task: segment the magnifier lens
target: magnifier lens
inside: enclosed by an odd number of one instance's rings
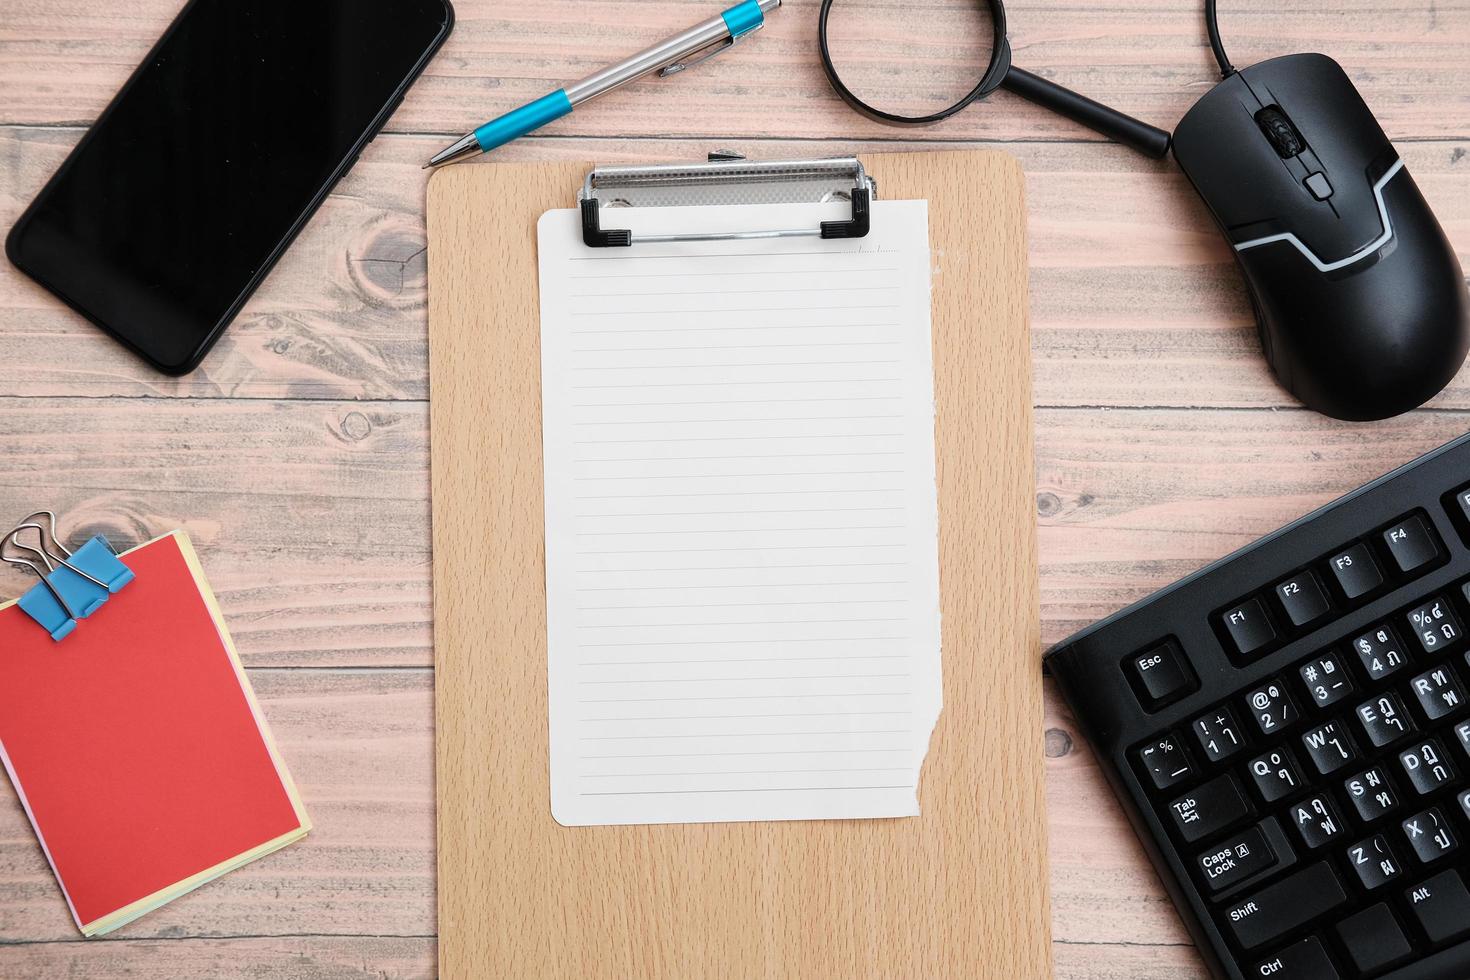
[[[994,25],[990,4],[983,0],[946,0],[917,14],[907,0],[833,0],[828,16],[827,39],[833,68],[847,87],[861,100],[880,112],[911,117],[926,116],[947,109],[975,88],[989,67],[994,48]]]

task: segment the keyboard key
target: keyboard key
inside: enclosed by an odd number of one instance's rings
[[[1410,684],[1422,710],[1431,721],[1439,719],[1456,711],[1465,701],[1464,690],[1454,672],[1448,667],[1442,667],[1414,677]]]
[[[1454,731],[1463,751],[1470,757],[1470,721],[1460,723],[1455,726]]]
[[[1227,828],[1248,814],[1251,810],[1234,777],[1227,774],[1215,778],[1171,802],[1168,807],[1177,828],[1187,842],[1193,843]]]
[[[1457,799],[1460,805],[1463,815],[1470,820],[1470,789],[1459,793]]]
[[[1402,829],[1418,861],[1423,864],[1428,864],[1452,853],[1458,848],[1458,842],[1452,828],[1437,808],[1432,808],[1402,821]]]
[[[1419,795],[1426,795],[1434,792],[1455,780],[1455,772],[1439,742],[1434,739],[1429,739],[1400,753],[1399,760],[1412,785]]]
[[[1329,721],[1303,734],[1302,740],[1315,767],[1320,775],[1329,775],[1343,768],[1357,758],[1357,751],[1350,738],[1337,721]]]
[[[1193,775],[1192,767],[1187,756],[1174,735],[1167,734],[1138,750],[1137,758],[1143,771],[1148,775],[1155,789],[1166,790],[1187,780]]]
[[[1366,544],[1359,543],[1332,557],[1328,563],[1343,594],[1350,600],[1356,600],[1376,590],[1383,582],[1383,578]]]
[[[1328,864],[1322,862],[1297,872],[1249,896],[1237,900],[1221,911],[1222,917],[1239,944],[1248,949],[1254,949],[1271,942],[1345,903],[1346,896],[1338,879]]]
[[[1400,572],[1407,576],[1434,562],[1441,553],[1439,535],[1418,515],[1412,515],[1403,521],[1383,532],[1382,537]]]
[[[1314,936],[1301,940],[1253,966],[1245,975],[1250,978],[1269,978],[1273,980],[1341,980],[1340,975],[1333,966],[1318,938]]]
[[[1201,747],[1211,762],[1218,762],[1230,757],[1244,747],[1244,743],[1239,725],[1230,709],[1223,707],[1196,720],[1192,727]]]
[[[1423,649],[1427,652],[1433,652],[1453,644],[1461,638],[1463,631],[1459,619],[1448,602],[1438,596],[1409,612],[1408,620]]]
[[[1396,808],[1398,804],[1397,798],[1385,773],[1381,768],[1376,766],[1345,780],[1344,785],[1361,820],[1371,822],[1386,815]]]
[[[1144,707],[1153,708],[1160,707],[1192,691],[1196,685],[1194,674],[1182,654],[1172,642],[1166,642],[1131,658],[1131,667],[1139,692],[1147,701]]]
[[[1252,598],[1227,612],[1222,619],[1239,655],[1248,656],[1264,649],[1276,639],[1276,633],[1259,598]]]
[[[1287,816],[1294,825],[1305,846],[1309,849],[1317,849],[1341,837],[1345,831],[1341,820],[1329,797],[1324,794],[1319,794],[1292,806]]]
[[[1342,921],[1337,927],[1338,935],[1357,969],[1363,973],[1376,973],[1403,961],[1412,954],[1412,949],[1387,905],[1380,903]]]
[[[1327,707],[1353,692],[1353,683],[1337,654],[1326,653],[1299,667],[1299,673],[1317,707]]]
[[[1376,747],[1383,747],[1413,731],[1414,725],[1398,696],[1390,692],[1356,707],[1356,714],[1371,743]]]
[[[1283,612],[1294,627],[1303,628],[1319,620],[1329,612],[1331,607],[1325,592],[1312,571],[1303,571],[1276,585],[1274,591]]]
[[[1212,893],[1223,891],[1275,866],[1277,859],[1259,826],[1254,826],[1227,839],[1199,855],[1196,860],[1208,888]]]
[[[1289,796],[1301,786],[1301,778],[1297,766],[1285,748],[1266,753],[1250,761],[1247,768],[1263,801],[1271,803]]]
[[[1408,890],[1405,895],[1413,913],[1431,942],[1437,945],[1460,939],[1470,934],[1470,895],[1459,873],[1450,869],[1433,877],[1416,887]]]
[[[1352,644],[1365,669],[1375,681],[1388,677],[1407,663],[1405,649],[1391,626],[1383,625],[1357,638]]]
[[[1293,724],[1299,717],[1299,712],[1284,685],[1278,680],[1273,680],[1248,693],[1246,701],[1258,727],[1263,734],[1270,735]]]
[[[1347,850],[1348,859],[1364,888],[1371,890],[1392,882],[1402,874],[1403,869],[1383,835],[1378,834],[1350,846]]]
[[[1470,524],[1470,486],[1466,486],[1455,493],[1455,502],[1458,508],[1460,516],[1467,524]]]

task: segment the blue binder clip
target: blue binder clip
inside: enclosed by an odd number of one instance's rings
[[[60,641],[76,629],[77,621],[93,614],[114,594],[133,580],[134,574],[117,556],[106,539],[99,535],[92,538],[73,553],[61,543],[56,533],[55,513],[44,511],[32,514],[10,532],[0,544],[0,559],[35,572],[42,581],[18,599],[18,606],[44,628],[54,641]],[[32,530],[38,539],[36,548],[21,542],[21,535]]]

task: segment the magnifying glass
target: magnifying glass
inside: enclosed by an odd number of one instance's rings
[[[1002,0],[982,0],[979,12],[988,7],[991,34],[988,64],[972,89],[948,107],[924,114],[907,114],[868,103],[844,83],[834,62],[832,39],[828,32],[834,0],[823,0],[819,15],[819,48],[823,68],[834,90],[851,107],[873,119],[894,125],[924,125],[941,121],[1001,88],[1053,111],[1152,158],[1162,158],[1169,152],[1171,134],[1013,65],[1006,30],[1006,16]],[[843,38],[842,48],[864,43],[870,48],[859,69],[870,69],[891,86],[897,79],[921,77],[926,68],[921,63],[904,70],[895,70],[893,61],[905,55],[885,35],[910,38],[924,26],[895,21],[905,15],[903,0],[888,6],[871,0],[858,0],[851,8],[864,7],[866,16],[853,17],[864,22],[858,42]],[[872,60],[872,46],[889,46],[882,56],[887,65]],[[883,24],[885,12],[892,23]]]

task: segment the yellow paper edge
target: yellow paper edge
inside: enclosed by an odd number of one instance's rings
[[[215,596],[207,581],[197,555],[187,534],[181,530],[175,530],[122,553],[122,557],[170,537],[175,539],[210,614],[265,745],[299,822],[299,826],[272,840],[162,889],[89,923],[76,922],[85,937],[99,936],[114,930],[223,875],[271,853],[305,836],[313,828],[294,782],[279,752],[240,660]],[[15,604],[18,598],[0,603],[0,611]],[[32,827],[45,848],[39,827]],[[58,883],[65,893],[65,885],[58,877]]]

